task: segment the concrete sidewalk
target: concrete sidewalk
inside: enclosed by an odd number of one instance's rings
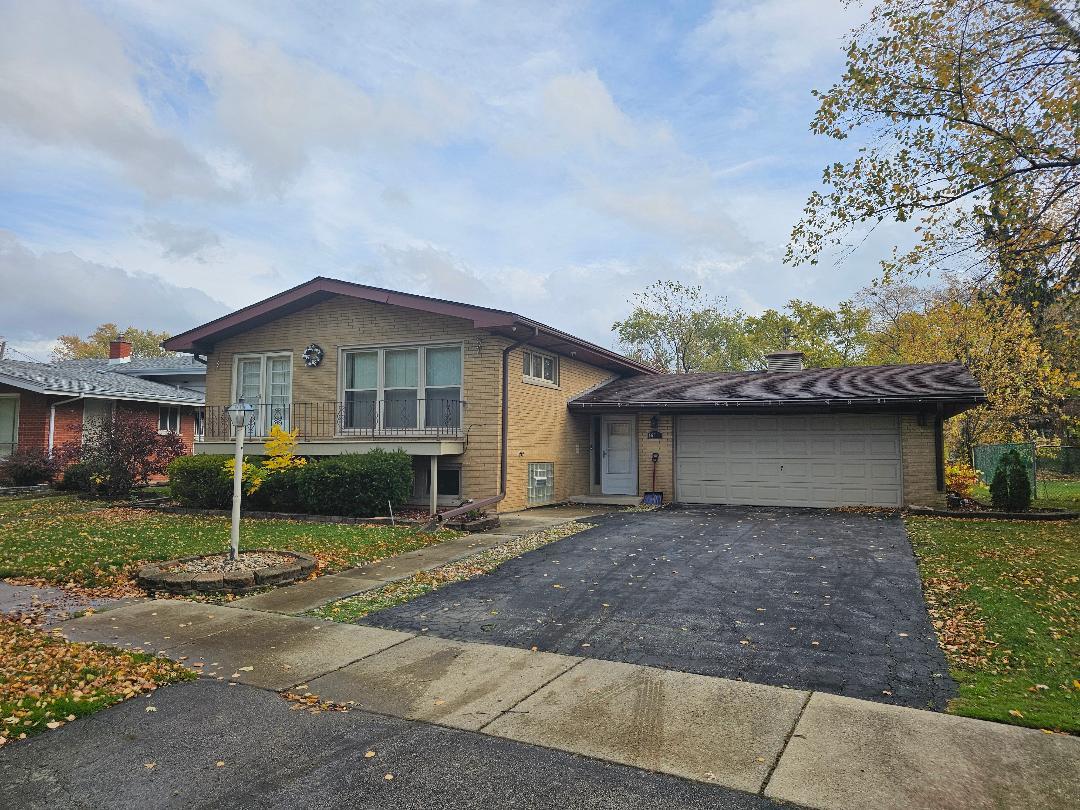
[[[1080,739],[865,701],[633,665],[443,639],[353,625],[342,625],[233,607],[213,607],[163,599],[68,621],[61,626],[68,637],[161,652],[196,667],[207,677],[279,690],[290,688],[380,714],[423,721],[665,773],[818,808],[893,807],[1075,807],[1080,801]]]
[[[502,515],[498,532],[468,534],[366,565],[236,600],[231,604],[237,607],[295,615],[303,613],[330,602],[343,599],[405,577],[446,564],[521,537],[573,521],[590,517],[612,510],[605,506],[553,506]]]

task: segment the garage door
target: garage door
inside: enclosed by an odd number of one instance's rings
[[[900,506],[902,487],[898,417],[887,415],[838,414],[797,416],[682,416],[677,419],[677,498],[684,503],[702,503],[828,507],[846,505]]]

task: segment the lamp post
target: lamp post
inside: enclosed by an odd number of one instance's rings
[[[237,559],[239,552],[239,533],[241,498],[242,498],[243,450],[245,431],[249,416],[253,413],[254,408],[251,404],[245,403],[241,395],[238,401],[226,409],[234,429],[235,450],[234,461],[232,512],[230,547],[230,559]]]

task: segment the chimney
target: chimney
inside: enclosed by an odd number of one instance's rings
[[[800,371],[804,369],[804,353],[800,351],[782,351],[766,355],[766,368],[768,372],[787,372]]]
[[[122,363],[130,361],[132,352],[132,343],[126,340],[122,334],[109,343],[109,359],[110,363]]]

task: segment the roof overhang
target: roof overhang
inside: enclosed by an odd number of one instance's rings
[[[573,356],[591,364],[623,373],[654,374],[656,370],[647,365],[514,313],[322,277],[317,278],[170,338],[162,343],[162,347],[170,351],[198,354],[210,353],[217,342],[338,295],[468,320],[473,327],[557,353]]]
[[[915,413],[940,410],[946,418],[987,402],[987,398],[979,394],[970,397],[897,397],[761,400],[617,402],[587,402],[571,401],[567,407],[573,411],[597,413],[628,412],[668,412],[688,414],[736,414],[818,413],[835,411],[864,412],[878,411],[909,412]]]

